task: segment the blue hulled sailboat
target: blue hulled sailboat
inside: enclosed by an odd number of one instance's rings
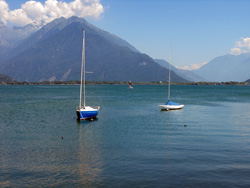
[[[83,40],[82,57],[81,74],[80,94],[80,100],[79,107],[77,107],[76,111],[78,121],[79,120],[85,120],[89,119],[96,118],[99,112],[100,106],[96,107],[94,107],[86,106],[85,95],[85,29],[83,29]],[[82,102],[82,89],[83,91],[83,105]]]

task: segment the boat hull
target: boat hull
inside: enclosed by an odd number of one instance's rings
[[[159,105],[159,108],[162,110],[178,110],[183,108],[185,106],[183,105]]]
[[[86,107],[84,108],[79,109],[81,110],[77,109],[76,112],[78,121],[79,120],[87,120],[92,118],[96,118],[97,114],[98,115],[100,107],[94,108],[90,107]]]

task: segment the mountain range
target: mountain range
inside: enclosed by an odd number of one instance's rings
[[[192,71],[196,74],[204,78],[205,80],[210,81],[218,82],[225,81],[235,81],[242,82],[248,80],[250,77],[250,53],[242,53],[244,54],[236,55],[230,55],[230,54],[214,58],[214,59],[199,69]]]
[[[158,59],[153,59],[149,56],[140,52],[133,46],[124,40],[115,35],[94,26],[82,18],[72,17],[68,19],[60,18],[55,20],[42,27],[35,27],[31,24],[24,27],[9,27],[0,23],[0,73],[9,76],[18,81],[57,81],[80,80],[81,53],[82,45],[82,33],[83,27],[86,31],[86,70],[88,73],[85,78],[90,81],[126,81],[130,80],[135,81],[168,81],[168,69],[169,65],[167,61]],[[207,81],[221,82],[226,81],[247,81],[250,77],[250,53],[236,55],[226,55],[215,58],[199,69],[191,71],[179,69],[171,65],[171,81],[176,82],[185,82],[190,81],[194,82]]]
[[[130,80],[135,81],[166,81],[168,78],[168,69],[161,66],[152,59],[148,55],[140,53],[136,48],[118,37],[100,29],[92,25],[82,18],[74,17],[67,19],[63,18],[57,19],[36,31],[29,36],[7,50],[3,52],[4,58],[1,58],[0,65],[0,73],[7,75],[19,81],[43,81],[48,80],[50,81],[59,80],[63,81],[68,80],[80,80],[80,75],[82,40],[82,33],[83,27],[86,31],[86,71],[90,74],[86,74],[86,80],[93,81],[126,81]],[[173,81],[180,82],[188,81],[172,72],[171,77]]]

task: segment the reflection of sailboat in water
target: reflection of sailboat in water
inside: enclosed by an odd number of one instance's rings
[[[79,178],[78,182],[79,186],[76,187],[97,187],[101,184],[102,180],[101,176],[103,172],[103,159],[101,146],[102,144],[99,136],[96,135],[96,131],[92,131],[94,130],[88,126],[79,126],[78,132],[79,140],[77,152],[74,154],[76,157],[77,162],[75,167],[76,167]]]
[[[99,106],[95,108],[88,106],[86,106],[85,101],[85,30],[83,30],[83,40],[82,57],[81,73],[81,77],[80,94],[80,102],[79,106],[76,111],[78,120],[83,120],[92,118],[96,118],[97,114],[98,115],[100,107]],[[83,96],[84,98],[83,103],[83,107],[82,104],[82,88],[83,90]]]
[[[159,108],[162,110],[176,110],[181,109],[185,106],[184,105],[174,102],[170,101],[170,80],[171,76],[170,78],[171,72],[171,50],[170,48],[170,52],[169,65],[169,76],[168,91],[168,100],[166,104],[164,105],[159,105]]]
[[[133,89],[133,87],[131,81],[129,81],[129,89]]]

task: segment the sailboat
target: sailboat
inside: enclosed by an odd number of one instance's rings
[[[133,87],[131,81],[129,81],[129,89],[133,89]]]
[[[170,48],[170,52],[169,65],[169,76],[168,91],[168,99],[167,103],[163,105],[159,105],[159,108],[162,110],[176,110],[181,109],[185,106],[182,104],[181,104],[174,102],[170,101],[170,82],[171,76],[170,78],[171,72],[171,50]]]
[[[86,106],[85,95],[85,29],[83,29],[83,39],[82,56],[81,74],[80,95],[80,101],[79,105],[76,110],[76,112],[78,120],[85,120],[89,119],[96,118],[99,112],[100,106],[93,108],[95,107]],[[82,102],[82,89],[83,91],[83,105]]]

